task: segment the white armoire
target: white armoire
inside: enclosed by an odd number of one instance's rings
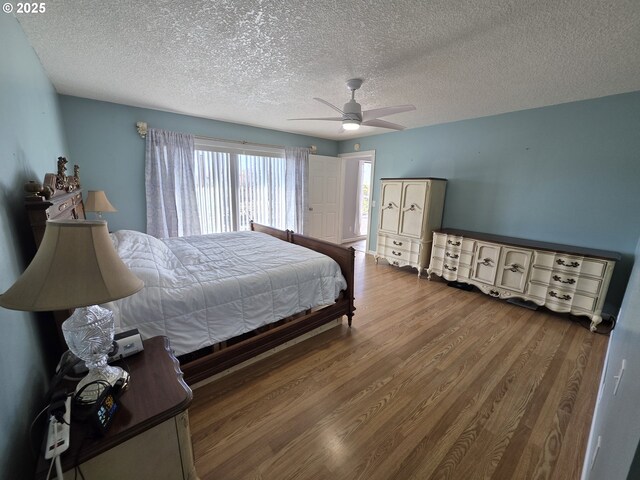
[[[435,178],[381,178],[380,214],[377,234],[376,263],[381,257],[397,267],[408,266],[416,268],[420,277],[427,266],[430,258],[432,239],[432,232],[441,226],[447,180]]]

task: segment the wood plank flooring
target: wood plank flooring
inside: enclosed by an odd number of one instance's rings
[[[202,480],[263,479],[273,480],[294,479],[547,479],[570,480],[579,478],[608,338],[592,333],[571,318],[545,311],[534,312],[481,294],[449,288],[444,282],[419,279],[413,270],[398,270],[359,252],[356,256],[356,311],[352,328],[341,325],[233,374],[195,390],[190,419],[197,472]]]

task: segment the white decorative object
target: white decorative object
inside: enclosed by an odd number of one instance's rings
[[[431,253],[432,231],[441,227],[446,185],[446,180],[442,179],[428,178],[396,179],[384,178],[382,182],[381,189],[380,212],[377,237],[376,262],[381,258],[385,259],[391,264],[399,267],[408,266],[416,268],[420,277],[427,264]]]
[[[136,125],[136,129],[141,138],[145,139],[148,131],[148,126],[146,122],[137,122]]]
[[[477,286],[484,293],[499,298],[519,298],[556,311],[591,317],[591,328],[593,332],[602,320],[602,308],[616,261],[621,260],[618,253],[503,237],[459,230],[444,229],[433,234],[433,247],[428,271],[429,279],[433,272],[445,279]]]

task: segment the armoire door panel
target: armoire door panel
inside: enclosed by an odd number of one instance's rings
[[[381,218],[379,228],[380,231],[391,233],[398,233],[398,224],[400,216],[401,199],[402,191],[402,182],[389,182],[382,185],[381,206]]]

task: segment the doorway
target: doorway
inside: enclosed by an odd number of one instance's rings
[[[341,243],[347,243],[358,250],[367,252],[369,247],[369,237],[371,222],[371,205],[375,159],[375,151],[367,151],[344,154],[340,154],[343,164],[343,194],[341,230]]]
[[[369,160],[359,160],[358,179],[358,189],[356,203],[357,206],[355,218],[355,226],[354,230],[357,236],[365,236],[368,234],[369,226],[369,206],[371,190],[372,162]]]

